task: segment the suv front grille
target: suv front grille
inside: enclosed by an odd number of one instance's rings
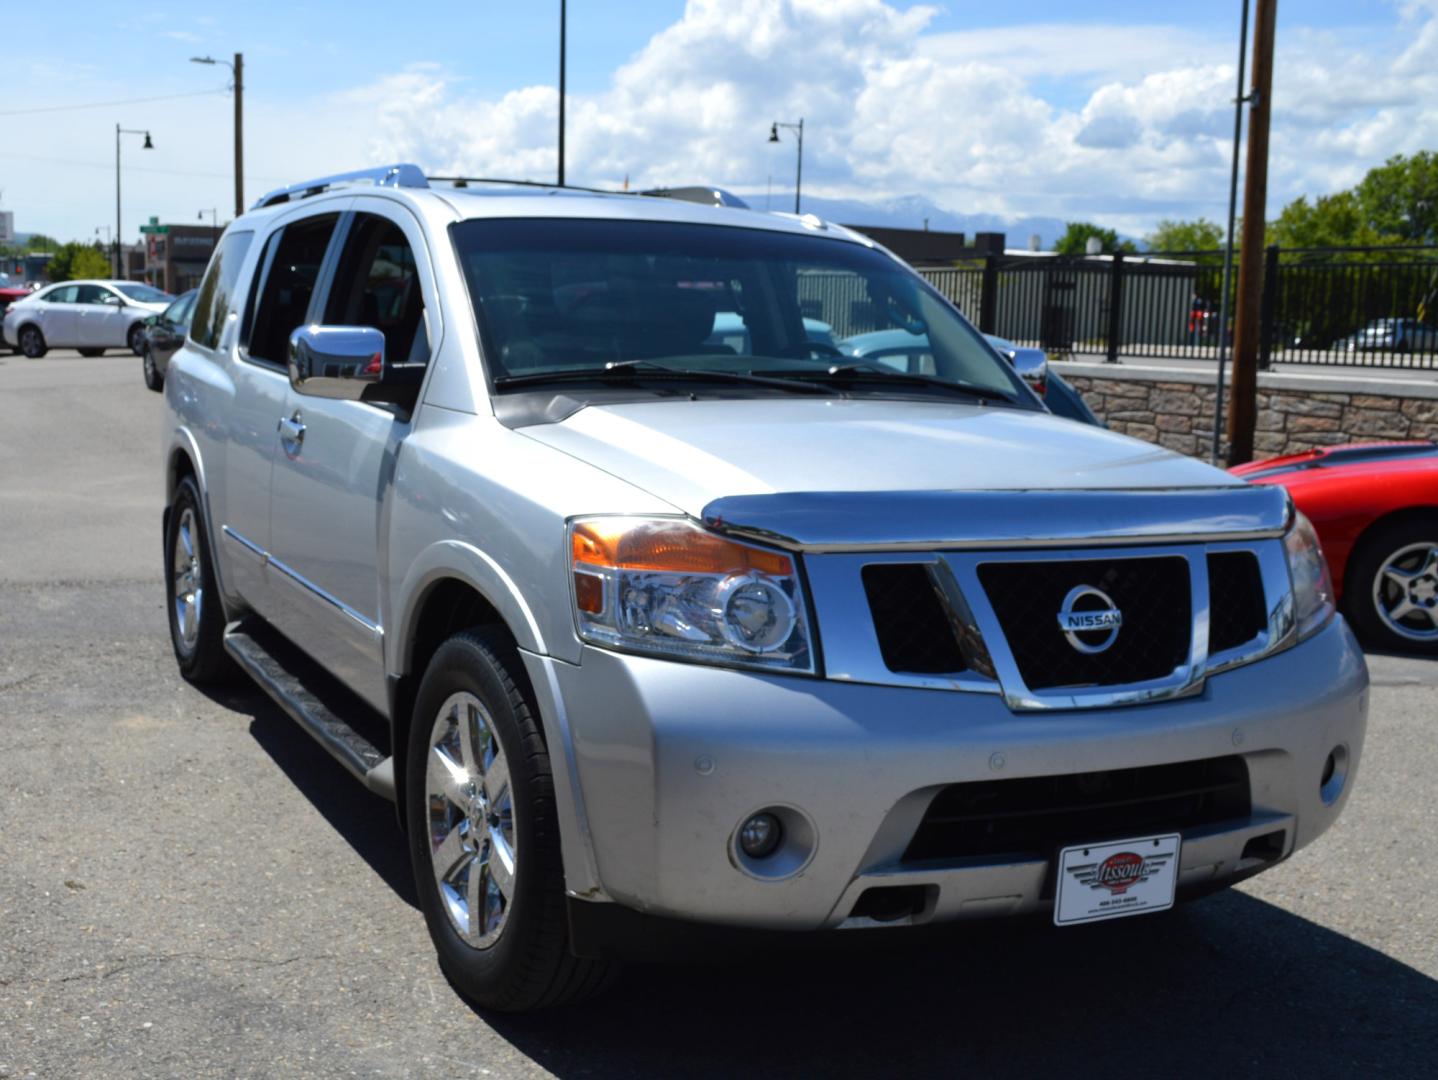
[[[1171,833],[1251,816],[1248,771],[1241,756],[1229,756],[1157,766],[1043,777],[961,783],[943,788],[931,803],[903,857],[904,862],[967,858],[1050,859],[1065,845]]]
[[[992,562],[979,565],[978,573],[1026,685],[1033,690],[1065,687],[1122,685],[1167,677],[1188,659],[1192,626],[1191,588],[1187,562],[1180,555],[1074,561]],[[1059,624],[1058,615],[1069,592],[1080,585],[1102,590],[1122,613],[1122,623],[1111,645],[1100,653],[1084,653],[1071,646]],[[1088,633],[1086,643],[1097,644],[1107,632]]]
[[[1210,610],[1209,655],[1215,654],[1250,642],[1267,628],[1267,617],[1263,585],[1258,560],[1251,551],[1211,553],[1207,558]]]
[[[939,591],[928,568],[921,564],[873,564],[863,568],[862,577],[884,663],[892,672],[920,674],[945,674],[963,671],[965,663]]]

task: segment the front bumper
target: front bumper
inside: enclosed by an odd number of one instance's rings
[[[1341,617],[1304,644],[1254,664],[1210,677],[1201,695],[1126,708],[1014,713],[997,696],[768,676],[585,649],[580,666],[541,660],[550,678],[536,679],[544,712],[563,716],[587,858],[601,888],[570,891],[587,899],[608,898],[648,914],[733,926],[801,930],[872,924],[853,910],[866,889],[918,885],[928,899],[900,923],[1047,911],[1049,860],[992,858],[905,864],[902,857],[932,798],[948,784],[1096,772],[1240,755],[1248,768],[1251,815],[1185,832],[1178,884],[1188,892],[1252,875],[1315,839],[1337,818],[1352,786],[1366,729],[1368,675],[1361,652]],[[809,834],[804,848],[777,873],[747,864],[734,847],[735,830],[749,815],[776,806]],[[1339,747],[1347,759],[1338,785],[1320,791],[1326,760]]]

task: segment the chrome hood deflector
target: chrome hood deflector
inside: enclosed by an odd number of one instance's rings
[[[1280,536],[1288,525],[1290,503],[1284,488],[1255,486],[1246,488],[1051,491],[813,492],[719,498],[706,505],[701,518],[712,528],[783,546],[817,552],[1036,547],[1234,540]]]
[[[946,401],[785,397],[742,400],[671,400],[588,406],[561,422],[521,427],[523,434],[622,478],[712,526],[793,546],[820,550],[1072,543],[1079,539],[1110,543],[1277,534],[1288,521],[1287,495],[1248,484],[1190,457],[1107,431],[1035,412]],[[575,512],[605,512],[606,507],[584,507]]]

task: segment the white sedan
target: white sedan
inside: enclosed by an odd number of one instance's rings
[[[3,323],[3,339],[29,358],[40,358],[51,348],[76,348],[85,356],[98,356],[109,348],[128,347],[138,356],[143,350],[145,318],[163,311],[173,299],[170,295],[141,282],[88,280],[63,282],[44,288],[6,308]]]

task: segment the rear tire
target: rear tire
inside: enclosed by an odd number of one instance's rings
[[[20,352],[29,359],[38,359],[43,357],[48,350],[43,334],[37,326],[27,325],[20,328],[17,335],[17,345]]]
[[[145,327],[140,323],[135,323],[130,329],[127,336],[127,344],[134,355],[138,356],[142,355],[146,340]]]
[[[102,348],[85,347],[76,349],[82,357],[91,358],[102,356],[106,350]]]
[[[1438,655],[1438,515],[1403,519],[1376,526],[1351,555],[1345,575],[1343,606],[1351,625],[1366,645],[1396,651]]]
[[[164,378],[159,372],[155,364],[151,350],[147,343],[142,354],[142,372],[145,384],[150,390],[157,392],[162,391]]]
[[[602,989],[616,969],[611,963],[578,958],[570,952],[558,823],[550,762],[536,711],[523,690],[524,678],[515,647],[501,629],[477,628],[453,636],[437,650],[420,683],[409,734],[404,796],[411,860],[420,904],[443,970],[459,990],[483,1008],[518,1012],[574,1001]]]
[[[223,644],[225,620],[215,581],[199,492],[193,477],[185,476],[177,487],[166,519],[164,540],[166,599],[172,645],[182,677],[198,686],[218,682],[235,670]]]

